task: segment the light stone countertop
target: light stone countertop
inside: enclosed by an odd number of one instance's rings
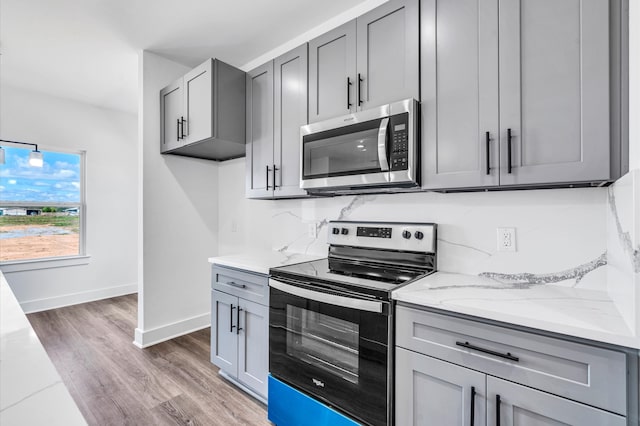
[[[275,251],[250,251],[241,253],[208,258],[209,263],[217,265],[230,267],[267,275],[270,268],[289,265],[298,263],[320,259],[327,256],[313,255]]]
[[[15,297],[2,272],[0,272],[0,426],[35,425],[62,426],[87,425],[85,420],[47,354]]]
[[[630,329],[606,292],[547,284],[529,285],[505,284],[486,277],[442,272],[437,272],[393,292],[392,298],[398,301],[502,322],[631,348],[640,349],[640,337],[635,335]]]

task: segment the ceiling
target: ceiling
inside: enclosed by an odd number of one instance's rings
[[[193,67],[208,57],[216,57],[239,67],[365,0],[185,0],[178,1],[162,0],[0,0],[0,83],[114,109],[137,113],[138,51],[146,49]]]

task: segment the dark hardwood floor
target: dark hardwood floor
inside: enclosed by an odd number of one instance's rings
[[[27,315],[29,320],[89,425],[268,425],[265,407],[220,377],[217,368],[209,362],[210,344],[210,330],[206,329],[143,349],[136,348],[132,343],[137,318],[137,295],[129,295]]]

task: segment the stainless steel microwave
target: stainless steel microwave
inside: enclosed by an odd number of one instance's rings
[[[419,155],[417,151],[419,143],[418,118],[419,103],[412,98],[386,105],[301,127],[301,174],[300,187],[310,192],[366,188],[414,187],[419,185]]]

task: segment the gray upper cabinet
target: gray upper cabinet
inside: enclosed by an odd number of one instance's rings
[[[502,185],[606,180],[610,178],[609,117],[609,2],[605,0],[501,0],[499,25],[500,47],[500,97],[501,147],[504,154],[501,163],[501,181]],[[511,142],[508,137],[509,128],[511,132]]]
[[[307,195],[305,191],[300,189],[300,127],[308,123],[307,105],[308,101],[308,46],[305,44],[247,73],[246,86],[247,99],[246,186],[246,198],[283,198],[302,197]]]
[[[616,0],[464,0],[453,2],[438,0],[421,0],[421,78],[423,151],[422,158],[422,188],[429,189],[474,188],[505,186],[523,186],[602,182],[617,179],[624,171],[626,152],[621,148],[620,123],[624,123],[621,99],[620,56],[616,53],[621,44],[620,2]]]
[[[273,100],[274,96],[273,87],[273,62],[271,61],[247,73],[246,80],[246,194],[247,198],[264,198],[272,196],[273,166],[273,113],[274,109]]]
[[[160,93],[161,123],[161,154],[170,151],[182,145],[181,120],[184,116],[183,109],[184,108],[182,78],[162,89]]]
[[[486,375],[482,373],[410,351],[402,348],[396,348],[396,425],[415,425],[484,426],[486,418],[486,400],[485,387]]]
[[[366,109],[407,98],[420,99],[419,84],[419,7],[418,0],[392,0],[357,18],[356,22],[357,32],[356,40],[357,70],[356,80],[357,86],[356,102],[358,109]]]
[[[355,99],[356,93],[356,21],[353,20],[314,39],[309,42],[309,122],[315,122],[357,111]]]
[[[161,153],[216,160],[224,160],[243,156],[245,152],[245,72],[216,59],[209,59],[175,82],[160,91],[161,118]]]
[[[419,0],[392,0],[353,20],[324,34],[309,42],[309,121],[314,122],[389,103],[407,98],[419,98]]]
[[[184,127],[184,144],[188,144],[213,137],[213,126],[214,124],[211,98],[213,79],[213,61],[207,61],[197,67],[183,77],[184,87],[184,114],[185,118]]]
[[[499,185],[499,153],[498,138],[499,132],[498,111],[499,107],[498,74],[498,35],[497,30],[498,0],[463,0],[454,2],[441,0],[421,0],[421,26],[422,83],[421,90],[423,188],[429,189],[495,186]]]
[[[274,106],[274,154],[275,180],[274,197],[283,197],[306,196],[306,192],[300,188],[300,128],[308,123],[307,107],[308,103],[308,45],[305,44],[279,57],[274,60],[274,89],[275,93]]]

